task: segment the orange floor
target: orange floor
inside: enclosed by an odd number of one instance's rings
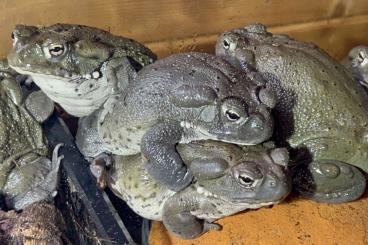
[[[160,222],[154,222],[150,236],[150,245],[212,245],[216,244],[237,245],[254,245],[258,244],[271,245],[275,244],[286,245],[302,244],[327,245],[359,245],[368,244],[368,195],[364,195],[366,196],[358,201],[349,203],[336,205],[320,204],[310,201],[296,198],[291,198],[285,202],[270,208],[264,208],[253,211],[244,212],[218,221],[223,227],[223,231],[212,231],[194,240],[182,240],[170,235]]]

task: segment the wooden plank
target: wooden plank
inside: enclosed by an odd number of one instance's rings
[[[277,33],[287,33],[298,39],[315,43],[328,52],[329,54],[338,59],[342,59],[352,47],[362,44],[368,45],[368,15],[364,15],[360,16],[356,16],[347,18],[340,18],[312,23],[308,23],[293,25],[287,27],[271,28],[271,30]]]
[[[258,21],[272,26],[280,25],[362,14],[368,14],[368,0],[327,0],[319,1],[301,0],[297,1],[279,0],[262,0],[258,1],[244,0],[159,0],[152,1],[148,0],[87,0],[83,1],[69,0],[1,0],[0,5],[1,12],[0,23],[2,34],[0,38],[0,54],[5,55],[10,46],[10,33],[15,24],[22,23],[37,25],[47,25],[58,22],[85,24],[102,28],[117,34],[129,36],[143,42],[149,42],[161,40],[175,40],[179,38],[201,36],[208,33],[212,34],[219,33],[225,30],[245,25],[251,22]]]
[[[362,43],[368,45],[368,15],[362,15],[360,16],[346,17],[327,20],[304,23],[273,27],[269,27],[269,31],[276,33],[285,33],[299,40],[315,43],[328,52],[329,54],[338,59],[343,58],[351,48]],[[214,47],[218,34],[215,34],[177,40],[169,40],[158,42],[147,43],[148,46],[161,57],[180,52],[194,51],[214,53]]]

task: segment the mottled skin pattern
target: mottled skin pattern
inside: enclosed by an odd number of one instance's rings
[[[189,185],[192,179],[192,173],[187,170],[175,148],[175,144],[197,140],[210,139],[246,145],[258,144],[266,140],[271,136],[273,125],[269,107],[273,107],[275,103],[274,93],[264,86],[263,80],[259,79],[255,73],[245,74],[231,67],[231,65],[212,55],[197,53],[183,53],[163,59],[143,68],[133,82],[129,84],[121,98],[109,112],[101,113],[98,132],[105,148],[113,154],[124,155],[132,155],[141,152],[148,160],[146,167],[158,182],[174,190],[179,190]]]
[[[41,123],[45,121],[53,112],[54,106],[53,102],[41,91],[37,91],[32,93],[25,98],[24,103],[26,109],[37,121]],[[19,83],[8,83],[7,87],[13,85],[15,87],[9,88],[7,94],[11,97],[13,101],[20,100],[16,103],[20,105],[23,95],[20,94],[21,90],[18,84],[26,84],[29,77],[25,75],[22,75],[14,71],[9,65],[7,59],[0,59],[0,77],[2,78],[6,77],[13,80],[14,79]],[[9,93],[10,90],[13,93]]]
[[[62,106],[69,114],[79,117],[88,115],[100,107],[108,99],[112,100],[104,106],[109,106],[114,100],[114,95],[120,92],[135,75],[136,70],[154,61],[156,57],[149,49],[134,40],[114,35],[108,32],[92,27],[69,24],[56,24],[51,26],[39,28],[33,26],[17,25],[13,32],[13,49],[8,56],[8,60],[11,67],[21,74],[31,75],[34,81],[48,97]]]
[[[48,149],[44,139],[41,127],[37,121],[30,115],[24,107],[21,88],[10,72],[2,66],[0,86],[0,196],[4,196],[8,208],[12,208],[19,210],[30,204],[39,201],[51,199],[55,191],[57,183],[57,174],[61,158],[57,156],[58,146],[55,150],[52,163],[48,158]]]
[[[244,28],[237,29],[224,33],[220,36],[216,45],[216,54],[228,60],[235,66],[245,71],[256,70],[261,73],[269,85],[276,90],[278,100],[275,110],[275,135],[279,144],[283,145],[287,144],[299,152],[306,151],[308,156],[298,156],[297,162],[312,162],[302,171],[298,170],[294,180],[296,188],[303,194],[319,201],[335,203],[353,200],[357,198],[365,191],[365,179],[362,173],[355,166],[366,172],[368,171],[368,133],[367,128],[368,118],[366,101],[367,97],[365,93],[344,67],[315,45],[294,40],[285,35],[274,35],[266,31],[266,27],[260,24],[255,24]]]
[[[179,237],[190,239],[199,236],[210,229],[220,229],[219,225],[211,223],[216,220],[244,210],[258,208],[280,202],[289,192],[291,188],[291,183],[286,170],[288,159],[288,154],[285,148],[269,149],[260,145],[254,146],[239,146],[231,144],[213,141],[205,141],[179,145],[178,150],[184,161],[194,174],[196,181],[188,187],[179,192],[174,192],[156,182],[145,169],[140,154],[132,156],[114,156],[115,163],[108,172],[107,183],[117,196],[123,199],[136,213],[146,218],[156,220],[162,220],[168,229]],[[91,168],[97,167],[92,165]]]
[[[365,89],[368,89],[368,46],[359,45],[361,46],[357,46],[350,50],[347,56],[342,62],[343,65],[349,70],[350,70],[354,77],[361,85],[365,87]]]

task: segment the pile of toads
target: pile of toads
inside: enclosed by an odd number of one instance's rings
[[[91,163],[90,168],[102,188],[107,186],[139,215],[149,219],[162,220],[167,229],[180,237],[189,239],[199,236],[209,230],[221,228],[213,221],[241,211],[279,203],[288,195],[292,188],[303,196],[320,202],[339,203],[358,199],[365,190],[368,167],[368,114],[367,95],[362,85],[367,77],[368,57],[364,46],[353,50],[344,62],[345,67],[313,44],[297,41],[285,35],[272,34],[260,23],[222,33],[217,40],[215,55],[194,52],[177,54],[156,61],[156,55],[140,43],[93,27],[65,24],[58,24],[47,27],[18,25],[12,33],[13,48],[4,64],[0,103],[1,143],[0,188],[9,207],[19,209],[33,202],[48,199],[55,194],[57,171],[61,159],[55,150],[51,161],[38,122],[44,121],[52,111],[55,101],[69,114],[80,118],[76,138],[77,147]],[[41,90],[30,94],[23,100],[16,74],[28,75]]]

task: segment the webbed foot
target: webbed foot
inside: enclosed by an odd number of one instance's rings
[[[178,193],[174,196],[166,201],[163,208],[163,214],[162,218],[165,226],[169,231],[178,236],[184,239],[192,239],[198,237],[207,232],[211,230],[221,230],[222,226],[218,224],[211,222],[214,220],[206,220],[200,219],[193,215],[189,210],[195,210],[198,208],[198,204],[195,200],[189,201],[190,200],[184,201],[182,200],[187,198]]]
[[[366,179],[362,171],[355,167],[346,163],[333,160],[322,160],[318,161],[314,161],[308,165],[304,164],[296,166],[293,172],[293,185],[296,191],[305,197],[319,202],[330,203],[341,203],[356,200],[364,193],[366,185]]]
[[[202,235],[207,232],[211,230],[216,230],[218,231],[222,229],[222,226],[218,224],[209,222],[205,220],[201,220],[197,218],[188,212],[179,212],[181,213],[174,214],[170,217],[166,216],[163,221],[166,228],[171,232],[181,238],[186,239],[193,239]]]

